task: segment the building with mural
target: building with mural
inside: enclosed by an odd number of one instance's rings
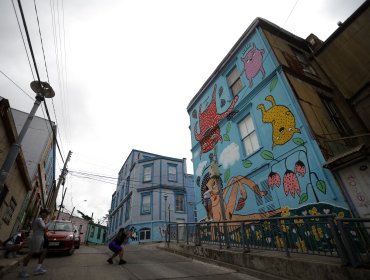
[[[234,220],[302,215],[332,214],[339,217],[348,217],[354,214],[341,183],[328,165],[338,157],[362,147],[362,166],[369,166],[369,152],[366,137],[352,137],[356,135],[368,135],[369,131],[357,113],[352,110],[341,89],[332,79],[320,63],[324,63],[324,53],[321,62],[315,58],[314,44],[318,42],[310,39],[318,37],[311,35],[307,40],[299,37],[262,18],[256,18],[228,53],[191,101],[187,108],[190,119],[190,127],[195,183],[196,201],[204,201],[204,194],[209,188],[211,192],[213,220],[220,221],[224,213],[226,220]],[[369,64],[365,62],[367,74],[356,82],[359,87],[369,85]],[[210,175],[212,162],[218,165],[221,180],[216,180]],[[197,206],[199,220],[203,220],[207,217],[205,208],[200,202]],[[218,186],[222,189],[222,196],[225,212],[221,212]],[[369,168],[362,167],[366,170],[361,176],[369,179]],[[369,53],[365,51],[365,61],[369,61]],[[369,29],[367,25],[363,32]]]
[[[165,241],[166,223],[176,223],[193,222],[195,213],[194,181],[192,174],[187,174],[186,159],[179,159],[136,150],[132,150],[119,172],[116,191],[112,195],[111,207],[109,211],[108,232],[108,240],[112,239],[120,228],[125,228],[133,231],[133,237],[130,242],[136,243],[142,242]]]

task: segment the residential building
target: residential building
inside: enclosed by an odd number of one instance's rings
[[[218,66],[191,101],[187,108],[190,119],[191,139],[197,201],[202,201],[204,192],[211,187],[213,194],[212,204],[214,220],[233,220],[300,215],[332,214],[342,218],[352,216],[354,212],[338,178],[328,166],[347,153],[357,152],[361,161],[358,168],[366,169],[361,176],[369,190],[369,161],[368,138],[353,135],[368,135],[369,129],[361,119],[361,113],[366,113],[360,105],[355,112],[348,102],[348,92],[357,93],[368,100],[369,72],[368,1],[360,8],[363,12],[353,28],[349,27],[347,33],[328,40],[332,47],[328,46],[315,54],[314,43],[320,44],[320,40],[312,34],[305,40],[262,18],[256,18]],[[356,38],[361,38],[361,58],[355,59],[360,73],[350,89],[342,88],[343,75],[348,79],[353,68],[352,61],[358,54],[340,44],[344,39],[352,41],[353,29],[357,30]],[[346,55],[341,63],[351,66],[342,76],[340,69],[334,63],[343,51]],[[204,207],[198,203],[198,220],[204,220],[206,216]],[[218,188],[222,189],[225,211],[220,208],[220,198],[217,194]],[[220,173],[220,180],[214,180],[213,172]],[[218,169],[211,168],[213,162]]]
[[[0,240],[6,240],[14,231],[14,227],[17,221],[17,218],[21,212],[23,203],[32,187],[31,182],[27,168],[23,150],[21,149],[12,168],[11,169],[7,178],[3,189],[0,193]],[[1,167],[5,160],[12,145],[16,140],[18,136],[8,100],[0,97],[0,161]]]
[[[86,245],[90,244],[99,245],[105,244],[106,243],[107,231],[107,227],[103,225],[94,223],[93,222],[89,222],[87,225],[86,235],[84,240]]]
[[[86,238],[88,230],[88,227],[89,221],[86,220],[80,217],[72,215],[68,213],[64,212],[60,212],[59,217],[60,220],[70,220],[77,228],[79,230],[81,242],[85,242],[87,240]]]
[[[42,207],[50,207],[53,202],[50,200],[55,189],[55,162],[56,142],[54,136],[56,132],[56,125],[48,120],[37,116],[36,115],[33,119],[21,144],[24,155],[29,176],[30,176],[32,186],[32,190],[28,193],[26,198],[22,205],[22,209],[19,215],[15,226],[15,230],[18,230],[34,220],[34,219],[38,214],[39,209]],[[20,132],[29,114],[15,109],[11,109],[15,124],[18,133]]]
[[[192,175],[187,174],[186,162],[185,158],[181,159],[163,156],[137,150],[132,150],[119,172],[116,191],[112,194],[111,208],[109,211],[108,234],[108,239],[112,239],[120,228],[125,228],[130,229],[134,232],[133,239],[130,241],[135,243],[140,242],[165,241],[166,223],[194,222],[194,181]]]

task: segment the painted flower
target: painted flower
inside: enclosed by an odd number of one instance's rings
[[[301,191],[298,179],[294,172],[290,170],[287,170],[284,175],[283,182],[285,195],[288,196],[289,191],[290,193],[293,198],[295,197],[295,193],[296,191],[299,197],[301,192]]]
[[[276,244],[277,248],[284,248],[284,241],[281,237],[277,236],[276,237]]]
[[[316,226],[312,226],[312,232],[316,240],[318,241],[323,238],[324,234],[323,236],[323,232],[321,228],[317,228]]]
[[[318,215],[319,214],[317,209],[318,208],[314,207],[310,210],[309,209],[309,214],[312,215]]]
[[[289,207],[285,206],[286,207],[282,207],[281,210],[281,217],[286,217],[290,216],[290,214]]]
[[[304,252],[307,252],[307,249],[304,241],[300,239],[298,239],[298,241],[296,243],[297,248]]]
[[[262,235],[261,231],[256,231],[256,238],[257,240],[261,240],[262,239]]]
[[[301,160],[298,160],[295,164],[295,173],[299,174],[302,178],[304,176],[306,172],[306,168],[304,164]]]
[[[304,220],[302,219],[294,219],[294,223],[298,225],[300,225],[304,224]]]
[[[281,181],[280,175],[279,174],[274,172],[270,172],[270,173],[268,177],[268,186],[271,188],[275,187],[273,186],[280,187]]]

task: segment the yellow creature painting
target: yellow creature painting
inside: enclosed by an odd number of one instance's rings
[[[264,100],[271,102],[272,106],[270,109],[266,110],[263,104],[259,104],[256,109],[260,109],[262,113],[262,121],[266,123],[272,123],[272,139],[273,143],[272,148],[276,145],[282,145],[288,142],[292,137],[294,133],[300,133],[300,129],[295,127],[295,118],[293,114],[286,106],[280,105],[276,105],[275,101],[273,96],[269,95]]]

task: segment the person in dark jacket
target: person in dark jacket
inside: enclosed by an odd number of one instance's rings
[[[118,262],[119,265],[127,263],[125,262],[127,261],[123,260],[123,253],[124,253],[122,244],[127,242],[128,239],[132,237],[132,232],[130,231],[126,232],[124,228],[121,228],[115,237],[109,244],[109,248],[113,253],[113,255],[106,261],[110,264],[113,264],[113,259],[118,255],[120,259],[119,264]]]

